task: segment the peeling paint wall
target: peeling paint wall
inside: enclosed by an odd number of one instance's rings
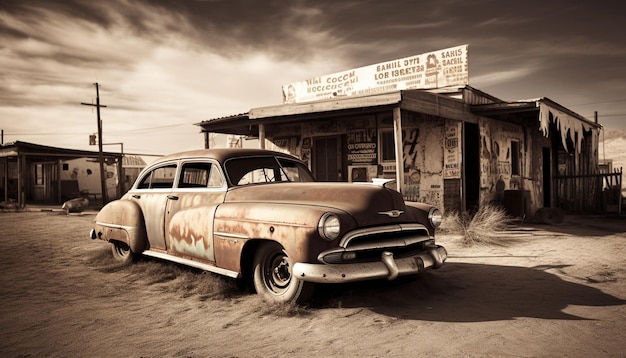
[[[480,142],[480,205],[491,203],[504,204],[504,190],[525,190],[523,178],[527,176],[528,164],[526,160],[527,156],[524,132],[522,126],[489,119],[482,118],[479,122]]]
[[[426,202],[443,208],[444,143],[446,132],[446,126],[443,118],[410,113],[403,113],[402,124],[402,147],[405,178],[403,193],[406,200]],[[374,134],[367,136],[372,138],[372,151],[375,158],[370,162],[362,164],[367,170],[369,180],[377,178],[395,179],[395,162],[383,161],[381,151],[383,138],[379,133],[392,130],[391,115],[381,114],[377,116],[370,115],[341,120],[323,120],[306,122],[299,126],[272,127],[269,149],[283,151],[295,155],[311,165],[311,152],[313,139],[319,136],[338,135],[348,135],[348,145],[352,144],[351,133],[358,129],[365,129]],[[350,148],[342,148],[346,153],[351,154]],[[453,128],[459,128],[458,123],[454,123]],[[361,165],[350,162],[346,164]],[[459,162],[454,165],[460,165],[460,158]]]
[[[405,126],[403,120],[403,151],[405,175],[403,193],[405,200],[423,202],[440,207],[443,207],[443,180],[444,158],[443,142],[445,135],[445,129],[444,120],[439,118],[422,117],[407,121],[412,126]]]
[[[516,124],[517,116],[502,121],[485,117],[478,117],[479,141],[478,145],[479,179],[479,206],[494,203],[507,207],[505,197],[513,191],[523,191],[525,213],[532,215],[545,205],[544,198],[556,195],[550,179],[558,174],[558,148],[564,137],[572,171],[583,175],[585,167],[593,167],[597,160],[597,150],[598,136],[596,131],[590,131],[563,117],[557,122],[549,110],[548,138],[544,132],[543,116],[535,122]],[[266,127],[268,148],[293,154],[312,166],[313,148],[316,138],[337,136],[341,148],[336,149],[343,162],[339,168],[353,174],[355,169],[369,181],[375,178],[396,180],[395,146],[386,145],[385,141],[393,140],[393,119],[391,113],[381,112],[376,114],[311,120],[296,124],[285,125],[273,124]],[[402,142],[404,178],[403,195],[406,200],[425,202],[444,209],[444,195],[460,209],[462,181],[463,165],[463,143],[462,122],[413,112],[402,112]],[[353,181],[354,176],[342,175],[343,181]],[[356,144],[367,151],[349,147]],[[447,193],[444,185],[450,185]],[[545,172],[551,177],[544,179]],[[548,206],[555,204],[553,199]]]

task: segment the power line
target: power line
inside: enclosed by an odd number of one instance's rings
[[[604,114],[598,113],[598,117],[602,118],[609,117],[622,117],[626,116],[626,112],[625,114]],[[585,116],[585,118],[595,118],[595,115],[591,115],[589,116]]]
[[[40,136],[68,136],[79,135],[83,135],[87,132],[66,133],[41,133],[21,132],[5,132],[5,134],[17,136],[17,135]]]
[[[175,127],[182,126],[187,126],[190,124],[174,124],[170,125],[166,125],[154,127],[137,128],[133,129],[121,130],[116,131],[114,130],[108,130],[106,134],[135,134],[140,131],[148,131],[157,130]],[[5,132],[5,134],[10,135],[30,135],[45,136],[68,135],[83,135],[88,132],[74,132],[52,133],[43,133],[21,132]]]
[[[626,102],[626,99],[617,99],[619,100],[614,100],[598,102],[594,102],[579,104],[570,104],[566,106],[570,107],[577,106],[591,105],[602,104],[620,102]]]

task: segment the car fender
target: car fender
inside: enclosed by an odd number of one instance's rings
[[[352,229],[355,225],[354,220],[345,212],[327,207],[270,203],[226,203],[219,206],[216,212],[214,227],[216,258],[218,266],[236,270],[240,269],[240,261],[244,245],[265,241],[273,241],[281,244],[291,258],[297,262],[316,262],[319,252],[337,246],[337,241],[327,241],[321,238],[318,232],[317,226],[322,215],[327,212],[333,212],[342,217],[342,232]]]
[[[418,202],[414,202],[406,201],[405,203],[408,210],[412,216],[412,220],[423,224],[428,230],[431,237],[435,235],[436,228],[431,225],[429,218],[428,219],[430,210],[434,208],[432,205],[427,204]]]
[[[143,251],[147,248],[148,244],[144,218],[141,209],[138,204],[130,200],[116,200],[105,205],[96,216],[94,229],[96,238],[108,241],[120,241],[128,244],[132,252],[139,253]]]

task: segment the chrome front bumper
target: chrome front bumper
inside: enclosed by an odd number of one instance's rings
[[[413,256],[396,259],[391,252],[386,251],[382,253],[380,261],[348,264],[324,264],[294,263],[292,273],[301,280],[309,282],[324,283],[335,283],[350,282],[385,278],[392,280],[399,276],[419,273],[429,268],[438,268],[442,266],[447,257],[447,253],[444,246],[429,246],[426,251]]]

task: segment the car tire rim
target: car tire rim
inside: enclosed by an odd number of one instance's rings
[[[283,253],[272,256],[268,261],[269,264],[265,273],[265,280],[269,289],[276,294],[281,294],[288,288],[291,281],[291,275],[288,257]]]
[[[130,252],[130,248],[129,247],[125,247],[125,245],[117,244],[119,245],[115,245],[115,248],[117,253],[120,257],[124,257],[128,256]]]

